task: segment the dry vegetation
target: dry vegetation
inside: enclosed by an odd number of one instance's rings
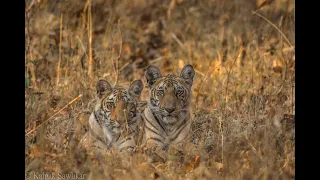
[[[295,179],[295,161],[295,98],[294,4],[294,0],[274,0],[270,5],[262,0],[167,0],[163,1],[147,0],[114,1],[110,0],[54,0],[26,0],[25,36],[26,40],[25,61],[25,112],[26,116],[25,125],[26,136],[25,153],[26,173],[45,172],[79,173],[86,174],[86,179],[273,179]],[[131,157],[125,157],[121,154],[107,153],[81,152],[77,146],[79,140],[88,129],[87,121],[94,104],[95,92],[94,86],[98,79],[104,78],[112,84],[119,83],[127,84],[134,79],[141,79],[145,82],[143,75],[144,70],[150,63],[161,67],[163,73],[178,73],[187,62],[191,64],[197,69],[193,89],[193,111],[194,117],[190,141],[185,163],[171,161],[164,164],[148,164],[143,153],[138,153]],[[142,99],[146,98],[148,88],[144,88]]]

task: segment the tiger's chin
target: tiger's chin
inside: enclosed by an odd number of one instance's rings
[[[184,121],[186,118],[187,117],[185,113],[171,113],[173,114],[168,114],[164,116],[163,117],[162,119],[164,123],[172,125],[176,124],[181,121]]]
[[[165,124],[172,124],[170,125],[175,124],[179,121],[179,117],[177,117],[170,115],[166,115],[168,116],[164,116],[163,119],[162,119]]]

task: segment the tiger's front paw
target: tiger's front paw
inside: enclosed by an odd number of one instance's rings
[[[133,147],[129,147],[127,148],[121,149],[120,152],[121,153],[125,155],[131,156],[136,152],[134,148]]]
[[[159,162],[164,163],[166,161],[167,157],[166,151],[161,148],[157,146],[152,146],[154,147],[147,147],[145,150],[145,152],[148,158],[148,162],[151,163],[155,163]]]
[[[168,160],[173,161],[183,162],[184,160],[185,153],[184,152],[185,150],[183,144],[181,143],[182,144],[177,144],[171,145],[168,151]]]

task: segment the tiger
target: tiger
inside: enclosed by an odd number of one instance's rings
[[[173,144],[173,147],[178,147],[179,151],[182,152],[181,147],[185,145],[190,130],[191,120],[191,110],[190,106],[191,100],[191,89],[195,72],[192,65],[185,65],[181,71],[180,76],[170,74],[163,77],[158,67],[151,65],[145,71],[145,76],[149,90],[149,97],[147,100],[147,106],[143,113],[145,137],[144,142],[145,149],[150,153],[157,156],[162,161],[166,161],[166,152]]]
[[[99,80],[96,85],[97,101],[94,109],[89,118],[89,131],[83,141],[88,141],[87,146],[93,144],[97,147],[103,150],[110,150],[112,147],[120,152],[127,152],[131,153],[135,151],[138,139],[141,120],[141,109],[144,103],[140,99],[141,93],[143,89],[143,84],[141,80],[136,80],[131,83],[129,88],[120,85],[116,85],[113,87],[105,80]],[[90,137],[93,141],[88,140]]]

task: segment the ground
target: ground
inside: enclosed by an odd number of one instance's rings
[[[188,0],[166,0],[162,1],[148,0],[115,1],[105,0],[84,1],[74,0],[65,1],[27,0],[25,28],[26,35],[25,84],[25,128],[26,138],[25,152],[26,174],[35,180],[40,173],[67,175],[77,173],[87,179],[262,179],[295,179],[295,170],[295,39],[294,0],[265,1],[261,0]],[[172,73],[178,74],[184,65],[193,64],[196,74],[192,90],[192,107],[193,115],[192,130],[184,164],[173,161],[157,164],[148,164],[145,155],[139,152],[130,157],[112,152],[105,153],[85,152],[80,151],[77,145],[88,129],[88,119],[95,102],[95,84],[98,79],[104,78],[112,84],[118,83],[128,85],[133,79],[141,79],[146,84],[143,74],[145,68],[152,64],[160,67],[163,74]],[[149,90],[145,87],[142,94],[142,99],[146,99]]]

